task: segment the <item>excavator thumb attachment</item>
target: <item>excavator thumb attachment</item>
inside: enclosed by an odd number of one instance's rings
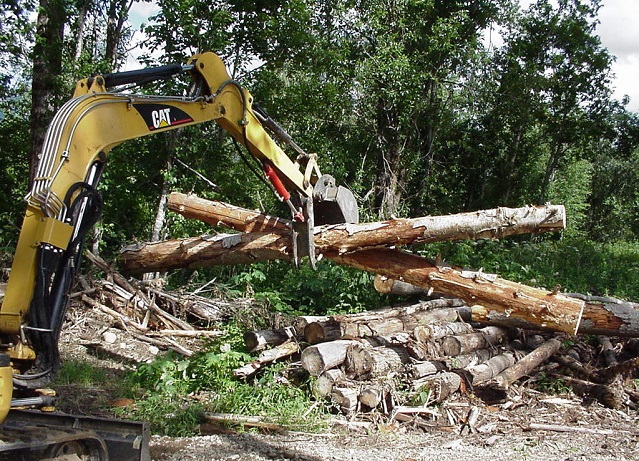
[[[334,178],[331,175],[325,174],[319,178],[314,187],[313,198],[314,222],[318,225],[328,224],[355,223],[359,223],[359,213],[357,203],[351,191],[343,186],[336,186]]]

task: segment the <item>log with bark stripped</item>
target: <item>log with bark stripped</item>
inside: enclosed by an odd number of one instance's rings
[[[565,228],[565,212],[563,206],[546,205],[541,207],[501,208],[447,216],[426,217],[411,219],[396,219],[377,223],[328,225],[316,228],[314,237],[316,250],[321,254],[352,252],[364,248],[475,238],[500,238],[505,236],[524,233],[557,231]],[[185,267],[194,267],[227,264],[245,264],[257,260],[290,259],[292,252],[292,235],[280,228],[280,222],[270,226],[270,218],[264,216],[261,227],[267,232],[255,231],[242,236],[226,235],[166,241],[130,247],[124,250],[120,258],[125,270],[132,272],[149,272]],[[242,219],[229,219],[226,205],[211,202],[206,211],[212,215],[211,221],[238,229]],[[244,220],[260,220],[260,213],[234,207],[234,213],[244,212]],[[234,257],[223,251],[231,247]],[[284,220],[279,220],[287,224],[291,224]]]

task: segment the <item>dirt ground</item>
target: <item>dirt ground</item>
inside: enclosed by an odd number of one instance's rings
[[[179,438],[153,436],[151,442],[152,459],[161,461],[196,460],[293,460],[308,461],[341,460],[383,461],[388,460],[491,460],[559,460],[566,461],[589,460],[639,460],[639,413],[634,409],[612,410],[569,393],[545,394],[534,390],[524,382],[511,389],[508,401],[490,405],[471,398],[448,401],[436,409],[431,422],[422,423],[377,421],[373,416],[367,421],[352,421],[336,416],[328,432],[321,434],[291,433],[275,435],[255,433],[236,433]],[[137,362],[151,358],[159,352],[152,345],[133,340],[118,329],[110,328],[112,321],[95,313],[72,309],[61,339],[62,359],[86,361],[117,377]],[[66,412],[105,416],[104,409],[115,396],[106,389],[85,389],[80,393],[72,383],[57,389],[60,400],[59,407]],[[479,417],[471,430],[461,424],[471,407],[479,408]],[[109,339],[113,343],[105,344],[105,333],[114,333]]]

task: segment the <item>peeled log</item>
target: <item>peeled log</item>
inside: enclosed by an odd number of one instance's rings
[[[473,238],[496,238],[523,233],[556,231],[565,228],[565,212],[563,206],[546,205],[541,207],[501,208],[454,215],[392,220],[365,224],[345,224],[320,226],[315,229],[314,241],[317,252],[329,256],[366,248]],[[199,267],[228,264],[246,264],[260,260],[291,259],[292,249],[292,237],[290,232],[284,231],[277,225],[270,226],[272,218],[264,217],[261,222],[268,231],[245,234],[172,240],[125,248],[120,257],[124,270],[131,272],[154,272],[186,267]],[[222,209],[211,219],[217,223],[225,223],[218,218],[226,212],[226,204],[209,202],[210,210]],[[259,213],[235,207],[235,211],[242,210],[257,221]],[[228,220],[228,225],[235,228],[241,228],[238,223],[240,219]]]
[[[223,226],[243,232],[278,232],[285,233],[290,232],[292,227],[290,221],[283,219],[266,215],[259,212],[246,209],[222,202],[206,200],[191,194],[185,194],[174,192],[168,196],[167,206],[170,210],[180,214],[187,218],[196,219],[215,226]]]
[[[431,287],[437,291],[460,298],[469,304],[482,306],[486,310],[488,323],[499,325],[498,320],[506,317],[512,322],[518,322],[518,326],[539,327],[575,334],[578,329],[584,305],[584,301],[566,297],[561,294],[531,287],[479,272],[468,272],[445,266],[438,266],[425,258],[396,250],[378,248],[340,255],[334,255],[333,259],[338,263],[381,274],[391,278],[401,279],[416,286]],[[476,318],[474,309],[472,320],[482,321]]]

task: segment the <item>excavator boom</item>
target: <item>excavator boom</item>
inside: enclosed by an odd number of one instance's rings
[[[331,176],[321,174],[314,155],[305,153],[281,127],[254,103],[252,95],[229,75],[223,62],[213,52],[192,56],[186,63],[85,78],[77,83],[74,95],[56,114],[47,130],[34,181],[26,198],[27,206],[10,276],[0,310],[0,356],[8,357],[13,374],[13,387],[29,391],[47,386],[59,368],[58,340],[67,304],[70,287],[79,263],[84,236],[97,220],[102,208],[102,198],[97,188],[110,151],[116,146],[128,140],[213,120],[226,131],[258,161],[280,197],[289,205],[295,223],[293,252],[298,258],[307,254],[314,265],[313,230],[315,219],[313,201],[321,211],[318,222],[358,222],[355,199],[348,189],[336,186]],[[188,96],[145,95],[111,90],[122,85],[140,85],[154,80],[171,78],[188,72],[193,82]],[[0,392],[0,422],[11,400],[6,389]],[[270,135],[294,148],[298,156],[294,162]]]

